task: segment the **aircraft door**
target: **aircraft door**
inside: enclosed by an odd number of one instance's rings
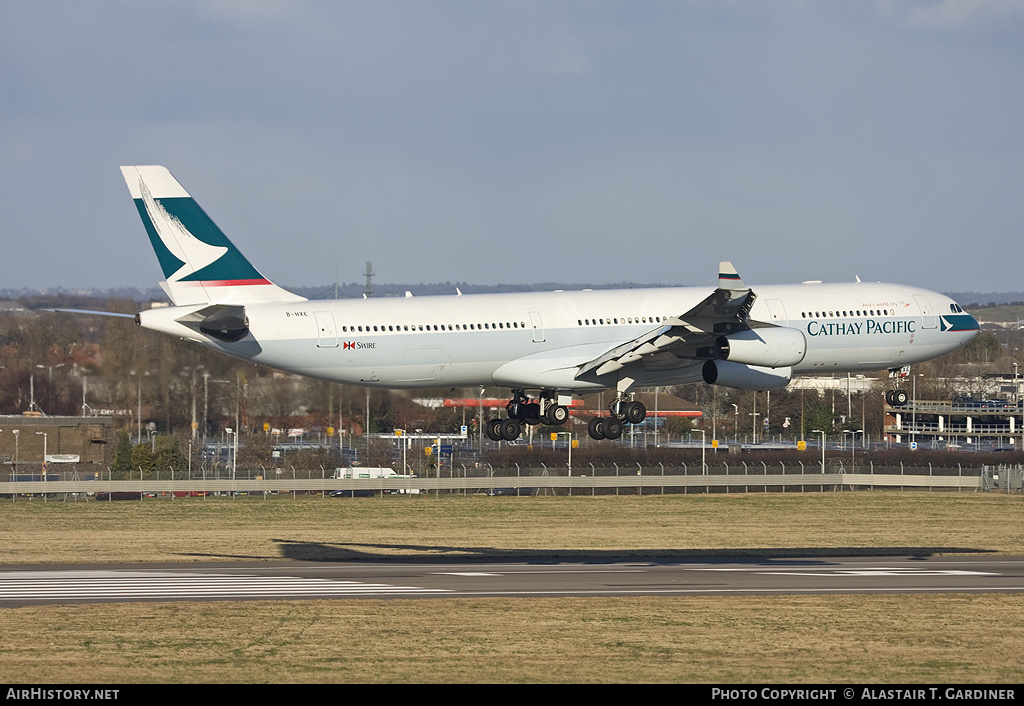
[[[766,301],[766,305],[769,311],[770,322],[777,325],[782,325],[788,322],[784,305],[781,299],[771,299]]]
[[[544,328],[540,314],[538,311],[530,311],[529,313],[533,330],[533,342],[545,342],[545,337]]]
[[[914,297],[920,309],[922,317],[922,328],[927,329],[933,329],[937,328],[937,317],[928,300],[924,295],[919,294],[915,294]]]
[[[332,313],[328,312],[314,312],[314,315],[318,329],[318,340],[317,347],[322,348],[335,348],[339,346],[336,327]]]

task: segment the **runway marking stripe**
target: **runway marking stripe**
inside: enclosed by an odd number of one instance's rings
[[[243,596],[292,595],[299,596],[349,595],[362,593],[376,595],[448,593],[443,589],[431,589],[375,583],[281,576],[239,576],[208,574],[180,574],[164,572],[72,572],[0,572],[0,600],[67,600],[77,598]]]
[[[1001,575],[996,572],[907,568],[874,567],[854,568],[838,567],[829,569],[782,569],[771,571],[758,568],[702,568],[694,569],[699,571],[744,572],[755,573],[766,575],[848,577],[853,576],[901,576],[905,577],[950,576],[988,576]]]

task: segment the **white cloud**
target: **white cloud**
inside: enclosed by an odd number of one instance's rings
[[[1024,0],[943,0],[922,4],[918,2],[908,3],[897,0],[879,0],[876,4],[884,15],[892,17],[900,17],[906,25],[925,29],[943,31],[958,31],[968,29],[986,29],[1000,26],[1006,22],[1018,22],[1024,20]]]

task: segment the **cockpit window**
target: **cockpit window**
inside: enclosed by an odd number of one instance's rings
[[[951,303],[950,308],[953,313],[963,313],[964,310],[957,304],[955,303]]]

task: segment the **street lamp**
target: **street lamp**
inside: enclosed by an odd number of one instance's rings
[[[135,371],[130,371],[130,375],[137,376],[138,380],[137,407],[137,444],[141,444],[141,396],[142,378],[151,374],[148,371],[137,375]]]
[[[702,436],[702,475],[707,475],[706,458],[706,431],[702,429],[696,429]]]
[[[47,433],[37,431],[36,434],[44,436],[44,447],[43,451],[42,472],[42,479],[45,483],[47,474],[46,471],[47,442]]]
[[[823,475],[825,472],[825,449],[826,445],[825,436],[826,432],[822,430],[812,430],[812,433],[817,433],[821,435],[821,440],[822,458],[821,462],[822,470]]]
[[[916,423],[916,381],[918,377],[924,377],[924,374],[917,374],[913,376],[912,395],[913,395],[912,412],[912,442],[916,442],[918,429]]]
[[[855,438],[851,438],[851,468],[855,467]],[[855,436],[858,433],[863,435],[863,429],[854,431],[852,430],[844,430],[844,440],[846,434],[850,434]]]
[[[233,483],[235,481],[237,461],[237,449],[238,437],[237,430],[230,428],[226,428],[226,433],[230,436],[232,436],[233,447],[232,454],[232,466],[231,477]]]

